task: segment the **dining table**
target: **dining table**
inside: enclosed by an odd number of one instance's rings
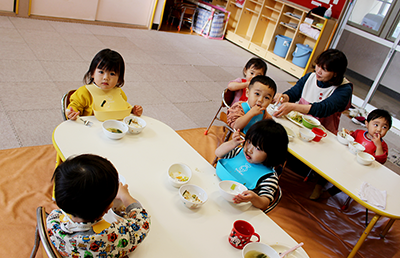
[[[260,242],[264,243],[277,248],[283,246],[289,248],[298,244],[293,238],[263,212],[249,203],[241,204],[235,204],[227,201],[220,195],[218,185],[220,181],[213,166],[206,160],[170,127],[164,123],[148,116],[140,116],[146,121],[146,126],[140,134],[128,134],[118,140],[109,139],[103,132],[102,123],[92,116],[82,118],[93,123],[90,127],[78,121],[64,121],[55,128],[52,136],[53,144],[57,152],[57,159],[59,163],[72,156],[87,153],[99,155],[111,161],[128,184],[130,194],[139,201],[151,216],[150,232],[143,242],[129,257],[189,257],[193,258],[216,257],[242,258],[242,251],[230,245],[228,238],[235,220],[244,220],[250,223],[260,236]],[[192,177],[188,183],[196,185],[204,189],[208,196],[208,200],[198,209],[189,209],[182,202],[178,192],[178,188],[173,187],[167,176],[169,167],[176,163],[184,163],[192,169]],[[291,257],[307,258],[307,253],[302,247],[293,252]],[[307,242],[303,245],[307,249]]]
[[[314,141],[305,141],[300,138],[299,133],[300,128],[306,128],[303,124],[284,116],[280,118],[275,118],[275,121],[292,130],[295,135],[293,141],[289,142],[288,151],[294,156],[308,166],[313,170],[367,209],[375,213],[374,217],[368,222],[364,231],[348,256],[353,258],[378,220],[382,217],[390,218],[386,226],[380,234],[381,238],[385,236],[396,219],[400,219],[400,176],[388,168],[374,160],[371,165],[366,166],[358,163],[356,155],[350,152],[348,146],[341,144],[338,140],[336,135],[323,128],[327,135],[318,142]],[[381,191],[386,191],[386,208],[381,208],[371,204],[366,201],[361,199],[360,194],[361,186],[365,183]]]

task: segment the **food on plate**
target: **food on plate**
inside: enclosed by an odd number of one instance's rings
[[[185,190],[182,195],[185,199],[190,201],[194,203],[202,203],[202,202],[198,197],[197,195],[193,194],[192,195],[189,191]]]
[[[138,121],[134,119],[130,119],[128,123],[129,126],[132,126],[137,128],[141,128],[142,126],[137,122]]]
[[[255,250],[251,250],[245,254],[245,258],[267,258],[269,257],[265,254]]]
[[[185,182],[189,180],[190,179],[186,176],[182,175],[182,173],[178,171],[179,172],[174,172],[170,173],[170,176],[180,182]]]
[[[302,114],[296,111],[291,111],[287,116],[291,119],[295,121],[296,122],[301,124],[302,122]]]
[[[115,128],[107,128],[107,130],[113,133],[121,133],[123,132],[119,129]]]

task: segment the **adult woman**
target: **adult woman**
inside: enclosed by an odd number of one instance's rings
[[[348,108],[351,103],[352,89],[352,85],[344,76],[347,65],[347,58],[341,51],[334,49],[328,49],[319,55],[315,62],[315,71],[304,76],[290,89],[282,94],[277,93],[274,99],[275,103],[279,101],[283,103],[273,115],[279,117],[287,114],[292,111],[297,111],[304,114],[309,114],[319,119],[322,125],[334,134],[337,134],[341,112]]]

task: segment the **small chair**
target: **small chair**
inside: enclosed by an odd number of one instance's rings
[[[70,99],[71,95],[77,90],[71,90],[66,93],[65,93],[61,99],[61,111],[63,119],[64,120],[66,121],[68,118],[66,114],[66,109],[67,111],[68,106],[70,103]]]
[[[218,117],[222,108],[226,108],[229,109],[233,103],[232,103],[234,99],[235,94],[234,91],[230,91],[230,90],[226,88],[222,93],[222,101],[221,105],[213,118],[211,122],[204,133],[206,135],[207,135],[210,128],[215,120],[218,120],[223,122],[227,125],[226,113],[225,115],[226,116],[222,117],[221,116],[223,112],[222,111],[220,117]]]
[[[37,222],[35,236],[35,242],[30,258],[34,258],[36,255],[40,244],[40,242],[43,248],[43,257],[56,258],[63,258],[55,247],[51,242],[49,236],[47,232],[46,223],[46,219],[47,215],[44,207],[41,206],[37,208],[36,214],[37,218]]]
[[[175,18],[179,18],[178,32],[181,30],[183,22],[185,21],[190,23],[191,24],[190,29],[192,34],[193,30],[193,22],[195,14],[197,7],[197,5],[189,3],[185,3],[181,0],[175,0],[175,1],[174,5],[170,8],[170,11],[167,20],[167,24],[168,24],[171,17],[172,17],[172,21],[171,24],[173,24]]]

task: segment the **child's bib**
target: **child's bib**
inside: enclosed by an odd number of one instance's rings
[[[127,116],[131,113],[132,107],[123,97],[121,93],[121,88],[114,88],[106,91],[101,89],[94,84],[89,84],[91,85],[86,85],[87,90],[89,91],[93,99],[93,103],[92,107],[94,114],[99,121],[103,121],[111,119],[121,120]]]
[[[216,169],[216,173],[218,177],[222,180],[232,180],[243,184],[249,189],[254,189],[259,179],[263,176],[269,173],[273,173],[275,171],[271,168],[266,167],[262,164],[252,164],[247,161],[244,154],[242,149],[238,155],[230,159],[222,159],[218,161]]]
[[[257,122],[262,120],[264,116],[264,112],[266,111],[263,111],[262,114],[257,115],[252,118],[243,130],[243,133],[246,134],[250,127]],[[242,105],[243,110],[245,114],[250,111],[251,108],[250,107],[248,103],[249,102],[244,102],[240,105]]]

